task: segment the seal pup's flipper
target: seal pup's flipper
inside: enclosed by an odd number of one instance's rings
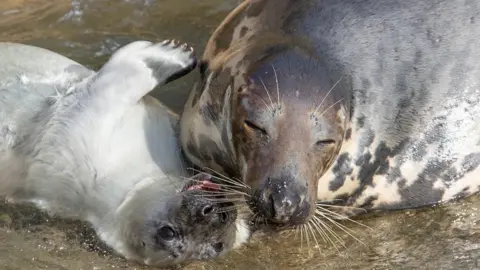
[[[154,43],[147,41],[135,41],[117,50],[93,78],[87,82],[91,93],[98,92],[104,94],[109,98],[117,99],[129,103],[135,103],[159,85],[165,84],[181,77],[187,74],[195,68],[197,62],[194,50],[186,44],[181,44],[177,41],[173,40],[166,40],[159,43]]]

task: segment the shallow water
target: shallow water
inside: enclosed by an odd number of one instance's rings
[[[351,223],[342,223],[352,230],[361,243],[338,228],[333,230],[345,242],[343,247],[336,242],[338,250],[331,244],[325,242],[317,235],[318,245],[310,235],[308,243],[300,233],[285,236],[257,235],[247,246],[214,261],[192,263],[182,267],[186,269],[480,269],[480,198],[476,196],[460,202],[453,203],[440,207],[404,212],[387,213],[362,217],[359,221],[371,229]],[[2,0],[0,4],[0,41],[13,41],[36,45],[56,51],[92,68],[98,68],[115,48],[137,39],[161,40],[165,38],[174,38],[191,43],[200,56],[209,35],[223,18],[240,0]],[[0,203],[0,269],[154,269],[126,261],[113,254],[99,242],[88,226],[79,222],[53,219],[28,206],[16,206]],[[164,90],[153,94],[177,111],[181,110],[192,79],[190,75],[180,81],[174,82]]]

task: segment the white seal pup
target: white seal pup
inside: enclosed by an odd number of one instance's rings
[[[190,72],[197,65],[194,51],[185,44],[167,40],[156,44],[146,41],[136,41],[118,49],[97,73],[59,54],[37,47],[11,43],[0,43],[0,147],[0,195],[13,202],[30,202],[52,214],[62,217],[83,220],[90,223],[104,242],[126,258],[150,265],[164,265],[199,259],[207,259],[222,255],[245,241],[249,235],[246,225],[235,211],[220,211],[226,207],[232,209],[231,203],[215,201],[195,194],[205,192],[210,183],[207,174],[196,175],[200,183],[186,180],[175,131],[176,119],[162,104],[147,94],[157,86],[167,83]]]

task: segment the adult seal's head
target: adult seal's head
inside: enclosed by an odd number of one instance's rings
[[[477,193],[480,189],[480,80],[480,48],[479,3],[460,0],[443,1],[307,0],[247,0],[230,14],[214,33],[208,44],[199,69],[200,78],[186,105],[182,121],[182,145],[192,161],[200,165],[221,168],[252,186],[253,206],[270,219],[292,223],[304,222],[313,211],[313,201],[318,197],[318,215],[338,217],[364,210],[406,209],[432,205]],[[326,204],[337,210],[328,212],[321,208]]]
[[[303,224],[315,213],[318,180],[334,161],[342,143],[349,118],[349,86],[347,78],[328,70],[311,49],[311,45],[300,37],[284,35],[282,30],[289,22],[295,11],[289,1],[245,1],[224,20],[209,40],[198,71],[199,77],[185,106],[181,121],[181,143],[189,159],[199,166],[212,168],[240,179],[250,187],[248,196],[251,207],[257,214],[275,223],[286,225]]]

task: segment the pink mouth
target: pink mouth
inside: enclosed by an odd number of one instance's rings
[[[218,191],[220,190],[220,186],[219,185],[207,180],[204,180],[200,182],[195,182],[197,183],[192,185],[186,186],[183,190],[183,191],[192,190],[203,190],[214,191]]]

